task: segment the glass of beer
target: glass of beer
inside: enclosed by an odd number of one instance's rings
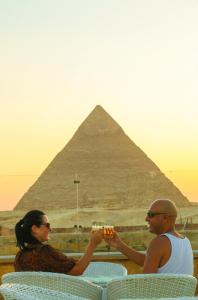
[[[114,230],[114,226],[112,225],[105,225],[103,231],[104,229],[104,237],[110,238],[108,237],[113,237]]]
[[[92,225],[92,232],[99,231],[97,230],[103,229],[104,226],[103,226],[99,224],[95,223],[93,224]]]

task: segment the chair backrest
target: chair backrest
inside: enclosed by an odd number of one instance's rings
[[[86,281],[81,278],[74,276],[67,275],[58,273],[46,272],[13,272],[11,273],[7,273],[2,276],[2,283],[15,283],[22,284],[31,285],[57,291],[70,293],[78,296],[95,300],[101,299],[102,292],[102,288],[90,282]]]
[[[136,275],[129,275],[122,279],[114,279],[108,283],[107,288],[107,296],[108,300],[125,299],[130,298],[134,299],[143,298],[161,298],[189,296],[193,296],[195,292],[197,281],[197,279],[190,275],[178,274],[140,274]]]
[[[13,284],[2,284],[0,287],[0,294],[2,294],[5,299],[14,300],[56,300],[54,299],[63,300],[86,300],[89,298],[83,298],[69,293],[65,293],[34,286],[27,285],[21,284],[17,284],[11,283]]]
[[[127,274],[127,269],[122,265],[117,263],[101,262],[91,262],[88,266],[84,272],[82,276],[90,277],[93,276],[126,276]]]

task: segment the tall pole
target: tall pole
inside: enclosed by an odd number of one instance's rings
[[[77,177],[77,174],[75,174],[75,177],[74,184],[76,184],[76,205],[77,219],[77,227],[79,225],[78,222],[78,214],[79,206],[78,191],[78,185],[80,182]]]
[[[77,237],[76,235],[77,240],[77,244],[78,250],[79,252],[79,223],[78,212],[79,206],[78,191],[78,185],[80,182],[77,177],[77,174],[75,174],[74,184],[76,185],[76,205],[77,221],[76,227],[77,231]]]

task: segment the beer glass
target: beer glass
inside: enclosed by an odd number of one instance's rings
[[[103,231],[104,229],[104,237],[110,238],[108,237],[113,237],[114,230],[114,226],[112,225],[105,225]]]
[[[92,232],[99,231],[97,230],[103,229],[104,226],[100,225],[95,223],[96,224],[92,224]]]

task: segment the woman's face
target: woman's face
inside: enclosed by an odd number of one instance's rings
[[[50,226],[49,220],[47,216],[45,215],[43,215],[42,218],[42,224],[38,226],[34,225],[32,227],[32,234],[38,241],[43,242],[48,241],[49,237],[49,232],[51,231]]]

